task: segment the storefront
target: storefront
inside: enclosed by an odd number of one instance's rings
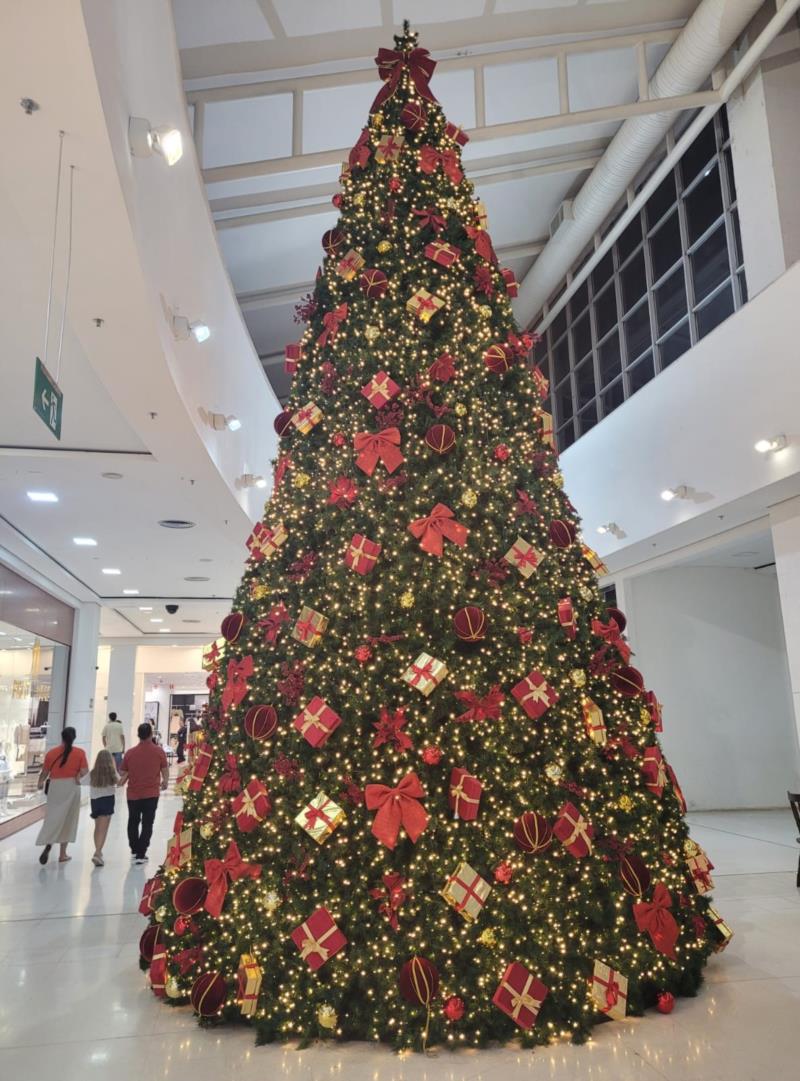
[[[58,742],[64,722],[73,627],[73,609],[0,564],[0,837],[40,817],[44,797],[37,784],[46,748]]]

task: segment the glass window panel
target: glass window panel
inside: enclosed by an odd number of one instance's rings
[[[690,243],[694,243],[713,223],[722,213],[722,196],[718,168],[715,163],[712,168],[685,198]]]
[[[677,209],[664,222],[650,238],[649,241],[655,281],[659,279],[680,258],[682,251],[682,246]]]
[[[573,407],[570,380],[566,379],[556,390],[555,394],[557,423],[562,424],[572,417],[573,413]]]
[[[736,201],[736,192],[735,177],[730,149],[728,146],[723,153],[731,202]]]
[[[683,267],[679,266],[655,291],[657,331],[660,336],[687,314],[687,302]]]
[[[674,175],[671,171],[665,178],[646,202],[646,212],[648,227],[652,227],[656,222],[662,218],[669,208],[675,204],[677,199]]]
[[[571,422],[557,433],[557,444],[560,451],[564,450],[571,445],[575,441],[575,437],[572,423]]]
[[[576,368],[575,375],[577,402],[578,410],[595,398],[594,360],[591,354],[583,363]]]
[[[716,142],[713,118],[706,126],[683,155],[680,165],[684,187],[688,186],[708,163],[716,152]]]
[[[552,340],[559,339],[566,329],[566,308],[563,308],[554,319],[551,325]]]
[[[644,260],[641,250],[620,273],[623,305],[624,310],[628,311],[646,292],[646,280]]]
[[[731,213],[731,218],[733,223],[734,235],[734,241],[736,264],[737,268],[744,264],[741,233],[738,210],[734,209]]]
[[[627,353],[629,363],[635,359],[651,345],[651,337],[648,304],[646,300],[627,318],[624,324]]]
[[[615,288],[612,282],[594,302],[594,309],[597,338],[603,338],[616,322],[618,317]]]
[[[587,354],[591,348],[591,330],[590,325],[589,314],[587,311],[574,325],[572,330],[573,350],[573,354],[577,361]]]
[[[579,413],[577,418],[579,435],[584,434],[597,424],[597,403],[595,400]]]
[[[598,348],[599,374],[601,385],[606,385],[619,375],[621,371],[621,358],[619,336],[618,330],[615,330],[603,344]]]
[[[631,368],[629,369],[630,393],[634,393],[652,379],[654,375],[654,363],[652,353],[648,353]]]
[[[723,222],[705,241],[701,246],[693,251],[690,258],[695,301],[699,302],[707,296],[730,275],[730,271],[726,230]]]
[[[570,313],[573,320],[587,307],[588,301],[588,282],[584,281],[577,289],[570,302]]]
[[[555,346],[552,351],[553,365],[553,382],[558,383],[569,373],[569,348],[566,334]]]
[[[613,256],[610,249],[597,265],[591,275],[593,291],[595,295],[599,293],[605,284],[610,281],[613,275]]]
[[[640,214],[637,214],[623,231],[617,241],[617,246],[619,262],[622,263],[635,249],[640,243],[642,238],[641,219]]]
[[[748,299],[748,294],[746,280],[744,271],[740,271],[737,276],[739,283],[742,299],[742,303],[746,303]]]
[[[723,106],[720,110],[718,114],[722,131],[723,142],[727,142],[730,138],[730,133],[726,106]]]
[[[698,331],[699,337],[702,338],[732,314],[734,310],[732,288],[729,284],[717,294],[701,309],[696,312]]]
[[[671,333],[669,337],[663,340],[659,345],[660,366],[662,370],[669,366],[689,349],[691,344],[689,324],[687,320]]]
[[[622,380],[619,379],[602,393],[601,399],[603,415],[606,416],[624,402],[624,390]]]

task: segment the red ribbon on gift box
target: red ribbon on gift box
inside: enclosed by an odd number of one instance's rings
[[[425,791],[415,771],[410,771],[395,788],[382,784],[367,784],[365,791],[365,800],[368,810],[378,810],[372,825],[372,834],[389,849],[393,849],[397,843],[400,827],[404,829],[411,841],[415,842],[427,826],[428,816],[419,799],[425,797]]]
[[[633,913],[638,929],[649,934],[655,949],[675,961],[675,946],[679,932],[677,923],[669,910],[672,905],[671,895],[663,883],[656,883],[652,902],[639,901],[633,904]]]
[[[430,554],[441,556],[443,552],[443,539],[445,538],[460,546],[465,546],[469,530],[461,524],[455,521],[453,511],[444,504],[439,503],[435,505],[430,515],[413,521],[408,528],[412,535],[420,540],[420,547]]]
[[[230,841],[224,860],[213,859],[204,861],[204,874],[209,887],[204,904],[205,911],[215,918],[220,916],[228,888],[228,883],[243,878],[258,879],[261,874],[261,865],[248,863],[243,860],[235,841]]]
[[[404,69],[408,72],[412,83],[418,95],[426,101],[433,103],[438,101],[430,90],[429,83],[436,66],[436,61],[431,58],[427,49],[417,48],[407,51],[394,50],[379,48],[375,61],[379,75],[384,83],[375,98],[369,112],[374,113],[387,101],[391,99],[399,87]]]

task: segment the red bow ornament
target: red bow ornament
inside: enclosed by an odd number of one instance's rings
[[[408,528],[412,535],[420,540],[420,547],[430,555],[443,556],[443,539],[445,538],[460,546],[465,546],[469,530],[461,524],[455,521],[453,511],[444,504],[439,503],[435,505],[430,515],[413,521]]]
[[[217,784],[218,790],[221,794],[229,794],[236,795],[241,791],[242,785],[236,756],[230,752],[226,752],[225,761],[225,769],[219,779]]]
[[[368,809],[377,811],[372,826],[372,834],[389,849],[395,848],[401,826],[414,844],[426,827],[428,822],[427,812],[418,800],[426,795],[418,777],[414,771],[410,771],[395,788],[380,784],[367,784],[365,791],[365,801]]]
[[[428,370],[429,377],[434,380],[446,383],[453,379],[456,375],[453,356],[447,353],[442,353],[431,365]]]
[[[203,951],[201,946],[196,946],[177,952],[171,959],[178,967],[180,975],[186,975],[193,966],[200,963],[203,955]]]
[[[486,261],[496,265],[498,261],[490,236],[484,229],[473,226],[466,226],[467,235],[473,240],[475,250],[478,255]]]
[[[460,183],[464,175],[459,163],[457,152],[453,149],[446,149],[439,152],[434,146],[424,145],[419,149],[419,165],[422,172],[428,174],[432,174],[441,166],[443,173],[455,186]]]
[[[283,624],[289,622],[289,614],[283,601],[281,601],[270,609],[265,619],[258,621],[257,626],[264,631],[264,638],[266,643],[273,644],[276,642]]]
[[[624,663],[628,662],[631,655],[631,648],[623,638],[618,624],[615,619],[611,618],[606,625],[599,620],[592,620],[591,628],[593,633],[601,637],[608,646],[613,646],[617,651]]]
[[[677,923],[669,910],[672,906],[672,897],[662,882],[655,885],[652,902],[639,901],[633,904],[633,913],[638,929],[649,934],[655,949],[675,961],[675,946],[679,932]]]
[[[222,706],[225,711],[240,704],[248,692],[249,687],[247,681],[254,671],[254,664],[252,656],[247,655],[241,661],[229,660],[227,668],[227,682],[222,694],[221,701]]]
[[[343,303],[333,310],[326,313],[323,317],[323,324],[324,328],[317,340],[317,344],[322,347],[332,342],[338,332],[340,325],[347,319],[348,313],[348,307],[347,303]]]
[[[445,228],[445,218],[439,212],[437,207],[430,206],[421,210],[413,209],[412,214],[419,218],[419,229],[429,227],[437,234]]]
[[[486,695],[482,697],[469,690],[456,691],[454,696],[468,707],[465,712],[456,717],[457,721],[462,722],[481,721],[486,719],[499,720],[501,706],[505,698],[499,686],[495,684]]]
[[[357,141],[349,153],[349,164],[351,168],[364,168],[368,162],[371,152],[369,144],[370,134],[369,129],[365,127],[362,131]]]
[[[354,448],[357,453],[356,464],[362,471],[371,477],[379,461],[383,462],[389,474],[393,473],[405,459],[399,448],[401,440],[400,430],[394,426],[375,433],[363,432],[357,433],[354,437]]]
[[[399,927],[398,911],[407,898],[408,894],[405,888],[406,880],[400,874],[384,874],[383,879],[383,886],[370,889],[370,896],[374,899],[382,901],[378,908],[378,912],[385,916],[393,930],[398,931]]]
[[[378,68],[379,76],[384,83],[373,102],[369,113],[374,113],[395,94],[400,84],[403,72],[407,71],[418,96],[434,104],[437,100],[430,89],[429,84],[437,63],[430,56],[428,50],[420,48],[404,51],[379,48],[375,61]]]
[[[212,917],[219,918],[228,889],[228,883],[243,878],[258,879],[261,874],[261,865],[248,863],[243,861],[236,841],[230,841],[224,860],[212,859],[204,861],[205,877],[209,887],[204,904],[205,909]]]

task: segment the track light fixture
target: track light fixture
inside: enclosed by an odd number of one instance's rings
[[[786,448],[788,444],[787,438],[783,433],[769,439],[760,439],[754,445],[754,449],[761,454],[765,454],[782,450]]]
[[[261,489],[265,488],[267,485],[267,480],[263,476],[250,473],[246,473],[241,475],[238,482],[240,487],[246,488],[255,487]]]
[[[162,156],[169,166],[176,164],[183,155],[182,135],[179,129],[165,126],[154,129],[147,119],[139,117],[129,117],[129,143],[132,156],[147,157],[157,153]]]
[[[663,490],[660,494],[663,501],[670,502],[676,499],[687,499],[689,496],[689,488],[685,485],[680,485],[676,487]]]
[[[187,317],[173,313],[171,319],[172,333],[176,340],[183,341],[187,340],[192,336],[198,344],[205,342],[210,336],[210,329],[206,324],[200,321],[192,322]]]
[[[618,539],[623,539],[626,535],[625,531],[614,522],[611,522],[597,527],[597,533],[601,535],[611,534]]]

